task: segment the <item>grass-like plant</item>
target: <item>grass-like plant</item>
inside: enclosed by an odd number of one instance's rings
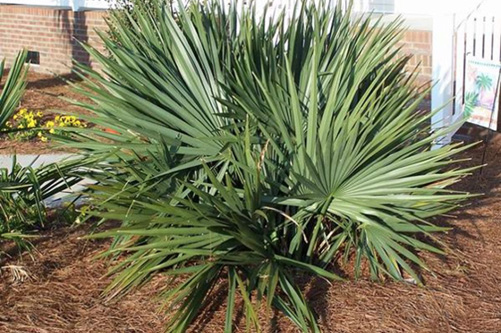
[[[161,273],[181,278],[161,293],[170,309],[177,309],[169,321],[168,331],[183,332],[193,322],[222,278],[226,281],[228,297],[225,331],[232,331],[237,294],[242,301],[248,325],[260,329],[257,310],[261,302],[280,310],[304,331],[320,331],[317,320],[296,279],[302,273],[333,280],[339,279],[332,267],[342,260],[353,260],[357,278],[366,271],[374,279],[392,278],[400,281],[408,276],[420,283],[419,270],[428,269],[417,253],[423,251],[443,253],[432,234],[446,229],[433,224],[433,218],[454,209],[468,194],[446,189],[469,172],[455,167],[453,156],[467,148],[456,144],[432,149],[436,140],[451,129],[430,132],[431,113],[417,112],[419,104],[430,90],[416,87],[416,73],[403,71],[409,59],[398,54],[398,43],[403,32],[398,21],[386,25],[369,18],[356,18],[335,5],[298,4],[293,12],[257,15],[255,5],[246,6],[192,3],[173,14],[169,7],[159,5],[154,11],[138,10],[134,20],[112,19],[114,35],[100,34],[109,55],[88,47],[89,52],[104,68],[101,74],[82,66],[80,71],[86,83],[79,91],[93,101],[79,104],[95,113],[93,121],[114,131],[103,131],[97,128],[76,130],[77,139],[67,144],[106,158],[92,177],[100,181],[93,196],[98,208],[92,213],[105,219],[123,221],[120,227],[99,236],[116,238],[107,255],[126,254],[111,271],[116,277],[107,292],[118,296],[149,281],[153,275]]]
[[[8,73],[7,77],[0,94],[0,128],[4,128],[6,123],[14,113],[20,102],[27,84],[26,77],[29,69],[25,66],[25,64],[27,57],[27,51],[25,50],[19,53],[15,59]],[[6,62],[4,58],[0,64],[0,80],[4,77],[5,65]]]
[[[83,163],[79,161],[73,161],[65,162],[60,166],[53,164],[44,165],[40,167],[33,167],[33,164],[24,166],[18,163],[15,154],[12,158],[12,164],[10,168],[4,167],[0,168],[0,240],[12,240],[16,242],[20,249],[25,249],[29,246],[25,240],[31,232],[42,227],[47,217],[46,205],[45,200],[78,182],[78,177],[67,177],[66,173]],[[0,95],[0,128],[5,133],[20,133],[24,129],[12,129],[5,126],[14,114],[19,105],[27,83],[28,68],[25,64],[27,56],[27,51],[21,51],[12,64]],[[4,76],[5,60],[0,63],[0,79]]]
[[[13,240],[17,242],[21,249],[26,248],[28,244],[22,240],[34,232],[44,227],[44,224],[47,220],[47,200],[53,196],[63,191],[68,189],[78,181],[79,177],[68,177],[66,173],[80,165],[80,161],[66,162],[60,166],[55,163],[34,167],[35,160],[29,165],[22,165],[18,163],[15,154],[12,158],[12,164],[10,168],[5,167],[0,169],[0,241],[2,238]]]

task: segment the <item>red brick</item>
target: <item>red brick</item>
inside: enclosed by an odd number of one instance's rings
[[[0,58],[7,58],[8,64],[22,48],[40,52],[41,62],[40,66],[33,66],[32,70],[41,72],[63,74],[71,71],[71,58],[74,57],[89,64],[95,66],[85,51],[74,39],[87,41],[94,46],[102,49],[99,39],[96,39],[94,29],[106,29],[105,19],[106,11],[92,11],[74,12],[70,10],[16,5],[0,5]]]

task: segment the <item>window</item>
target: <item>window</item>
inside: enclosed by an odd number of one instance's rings
[[[40,65],[40,52],[36,51],[30,51],[32,50],[28,51],[27,56],[26,63],[28,63],[34,65]]]

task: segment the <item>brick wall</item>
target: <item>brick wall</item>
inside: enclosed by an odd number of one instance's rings
[[[429,83],[432,77],[432,31],[424,30],[409,30],[405,33],[401,43],[402,49],[402,53],[408,55],[413,55],[407,66],[407,70],[413,70],[419,64],[418,70],[419,74],[417,83],[420,84]]]
[[[6,58],[9,63],[22,48],[40,52],[40,66],[32,66],[32,70],[39,72],[61,74],[70,73],[72,64],[70,59],[74,58],[84,63],[93,64],[90,58],[76,40],[87,42],[94,46],[99,47],[99,39],[94,29],[106,30],[106,25],[104,19],[105,11],[83,11],[75,12],[69,9],[59,8],[24,6],[18,5],[0,5],[0,58]]]
[[[33,71],[62,74],[70,72],[71,68],[71,59],[74,58],[81,62],[93,64],[89,56],[75,40],[89,42],[92,46],[100,47],[99,39],[94,29],[103,30],[107,29],[104,19],[106,11],[84,11],[74,12],[68,9],[58,9],[47,7],[41,7],[10,5],[0,5],[0,58],[6,57],[10,62],[21,48],[40,52],[40,66],[32,66]],[[412,69],[419,63],[419,83],[424,83],[431,80],[432,36],[432,31],[414,29],[406,32],[402,44],[402,53],[413,55],[407,68]]]

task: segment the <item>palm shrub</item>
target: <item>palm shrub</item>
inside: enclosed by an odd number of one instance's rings
[[[27,55],[27,51],[22,51],[17,56],[7,76],[0,95],[0,128],[3,129],[8,121],[14,113],[19,104],[24,92],[27,83],[26,79],[27,73],[27,68],[25,67],[25,63]],[[17,235],[11,232],[11,228],[5,214],[6,208],[15,207],[17,203],[12,201],[5,206],[5,202],[0,205],[1,210],[4,212],[4,217],[1,221],[0,226],[0,239],[9,237],[16,240],[19,238],[11,235]],[[2,175],[2,179],[0,182],[0,187],[7,187],[12,185],[9,181],[8,170],[4,169]],[[4,58],[0,64],[0,79],[3,79],[5,70],[5,65],[6,61]],[[0,200],[5,201],[6,197],[2,196],[1,195]],[[16,210],[12,211],[15,215]],[[12,187],[11,190],[15,191]]]
[[[436,140],[452,129],[430,132],[431,113],[417,112],[420,101],[430,92],[428,88],[415,88],[416,73],[403,71],[409,59],[399,55],[397,45],[403,32],[399,21],[384,25],[369,18],[356,18],[336,5],[298,4],[291,15],[281,11],[257,16],[255,6],[226,6],[216,3],[191,4],[175,13],[159,3],[155,11],[140,11],[132,26],[114,18],[115,35],[100,34],[109,55],[87,47],[92,56],[102,64],[102,74],[80,65],[80,73],[87,84],[76,88],[93,102],[78,104],[94,112],[93,121],[115,132],[79,128],[67,144],[103,158],[90,176],[101,183],[93,187],[94,214],[105,220],[120,220],[122,226],[94,237],[114,237],[114,243],[104,255],[125,255],[110,272],[116,278],[106,291],[112,296],[121,295],[162,273],[172,277],[172,282],[162,294],[168,307],[177,309],[168,323],[168,331],[182,332],[193,322],[222,278],[228,294],[225,331],[231,331],[237,295],[241,298],[248,325],[260,329],[257,311],[260,302],[281,311],[304,331],[320,331],[316,317],[302,293],[297,277],[303,274],[337,280],[333,267],[342,260],[353,260],[357,278],[365,265],[372,279],[392,278],[400,281],[408,275],[420,283],[419,271],[428,268],[418,255],[420,251],[443,253],[433,234],[447,229],[435,225],[432,219],[457,207],[469,194],[446,189],[470,171],[451,166],[457,162],[452,156],[467,148],[457,144],[432,149]]]
[[[14,113],[20,102],[27,84],[26,77],[29,69],[25,66],[25,64],[27,57],[27,51],[24,50],[19,53],[15,59],[10,69],[0,95],[0,128],[4,128],[6,123]],[[3,77],[5,68],[5,58],[0,64],[0,81]]]
[[[78,160],[64,162],[59,165],[54,163],[33,167],[35,160],[29,165],[21,165],[14,154],[11,167],[0,168],[0,239],[14,240],[21,249],[29,248],[29,244],[24,240],[28,237],[33,236],[32,233],[44,227],[47,220],[47,210],[48,200],[55,195],[69,188],[80,180],[78,177],[72,177],[69,173],[83,163]]]
[[[0,169],[0,240],[12,240],[16,242],[20,249],[26,249],[30,245],[25,240],[29,233],[43,226],[47,218],[46,204],[44,201],[79,181],[79,177],[72,177],[66,174],[83,163],[77,160],[64,162],[60,166],[55,164],[43,165],[39,167],[33,167],[33,163],[24,167],[17,162],[15,154],[12,160],[11,168],[4,167]],[[21,131],[4,128],[7,122],[15,112],[19,105],[27,84],[28,67],[26,65],[27,51],[23,50],[17,55],[10,69],[0,95],[0,126],[5,133]],[[5,59],[0,64],[0,78],[4,77]]]

